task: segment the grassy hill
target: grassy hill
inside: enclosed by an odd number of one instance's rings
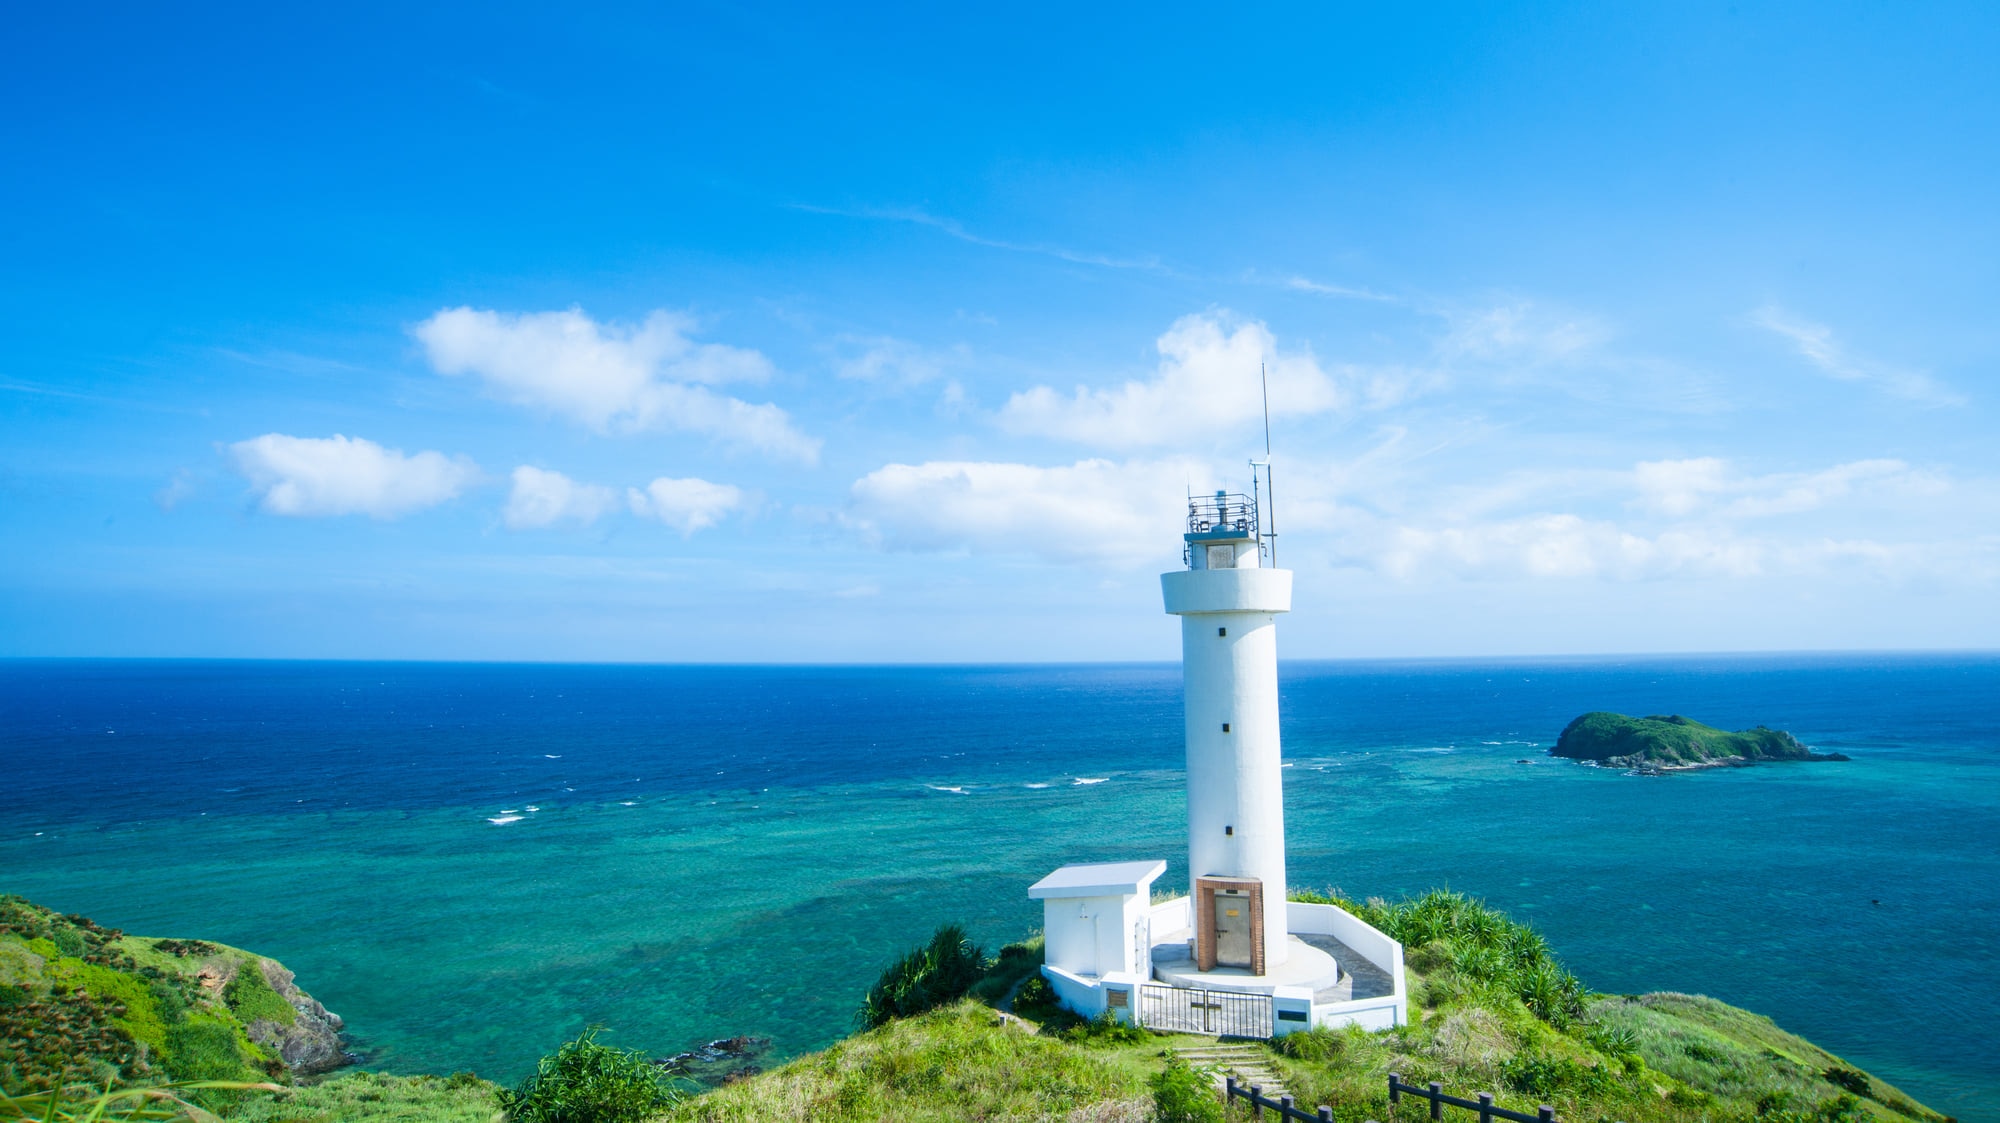
[[[1441,1082],[1456,1095],[1494,1091],[1501,1106],[1528,1111],[1553,1103],[1560,1119],[1596,1123],[1862,1123],[1868,1121],[1942,1123],[1943,1118],[1896,1089],[1759,1016],[1704,997],[1666,992],[1633,996],[1592,995],[1558,963],[1538,934],[1469,898],[1441,891],[1401,903],[1336,901],[1404,941],[1407,949],[1414,1024],[1389,1032],[1314,1030],[1271,1042],[1264,1062],[1305,1105],[1329,1104],[1340,1121],[1420,1119],[1427,1109],[1408,1101],[1395,1113],[1387,1102],[1386,1075],[1395,1071],[1410,1083]],[[670,1115],[678,1123],[824,1118],[864,1120],[1031,1119],[1094,1123],[1153,1119],[1149,1085],[1175,1047],[1200,1043],[1189,1037],[1104,1032],[1046,1008],[1003,1020],[986,1002],[972,997],[853,1037],[761,1075],[691,1098]],[[1308,892],[1295,899],[1336,900]]]
[[[1294,898],[1338,902],[1405,943],[1413,1024],[1388,1032],[1314,1030],[1257,1046],[1262,1060],[1305,1105],[1327,1104],[1347,1123],[1423,1119],[1425,1108],[1407,1101],[1397,1114],[1387,1104],[1385,1077],[1391,1071],[1418,1085],[1435,1079],[1456,1095],[1493,1091],[1502,1106],[1528,1110],[1547,1102],[1569,1123],[1944,1123],[1944,1119],[1895,1088],[1759,1016],[1704,997],[1668,992],[1628,996],[1594,995],[1563,967],[1537,933],[1460,894],[1436,891],[1411,900],[1354,902],[1306,892]],[[212,1096],[208,1105],[224,1118],[251,1123],[491,1123],[499,1106],[495,1086],[470,1074],[406,1077],[349,1070],[317,1078],[284,1060],[281,1004],[302,1021],[324,1012],[272,961],[222,944],[134,938],[0,896],[0,1087],[11,1092],[79,1079],[97,1082],[199,1077],[269,1079],[298,1085],[273,1093]],[[659,1118],[670,1123],[770,1120],[1059,1120],[1068,1123],[1134,1123],[1155,1118],[1153,1084],[1176,1049],[1203,1041],[1080,1021],[1048,1005],[1036,972],[1041,948],[1036,940],[1003,948],[960,998],[885,1023],[767,1072],[689,1094]]]
[[[1848,759],[1840,754],[1816,754],[1790,733],[1761,726],[1732,733],[1679,715],[1636,717],[1601,711],[1582,714],[1564,729],[1550,755],[1598,763],[1613,767],[1655,771],[1768,761],[1831,761]]]

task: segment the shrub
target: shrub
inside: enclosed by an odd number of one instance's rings
[[[243,962],[224,990],[226,1004],[247,1024],[262,1019],[286,1025],[296,1024],[297,1011],[271,987],[262,970],[260,961],[254,958]]]
[[[1529,1054],[1508,1059],[1501,1066],[1502,1076],[1511,1087],[1520,1092],[1546,1097],[1562,1093],[1597,1097],[1612,1091],[1617,1087],[1615,1078],[1603,1068],[1583,1064],[1573,1059]]]
[[[214,1014],[193,1013],[180,1023],[167,1027],[164,1032],[166,1045],[163,1058],[169,1073],[183,1080],[237,1080],[253,1078],[263,1075],[253,1068],[242,1046],[240,1027]]]
[[[1140,1043],[1151,1039],[1151,1034],[1141,1027],[1117,1021],[1108,1010],[1094,1018],[1078,1021],[1062,1030],[1059,1035],[1063,1040],[1083,1044],[1115,1045]]]
[[[1152,1079],[1155,1123],[1220,1123],[1224,1117],[1222,1107],[1207,1076],[1194,1068],[1185,1060],[1177,1056],[1169,1059],[1165,1068]]]
[[[1539,1018],[1560,1030],[1570,1027],[1583,1016],[1585,991],[1580,982],[1559,963],[1540,934],[1458,891],[1436,889],[1416,898],[1390,903],[1375,898],[1362,905],[1333,893],[1295,892],[1291,899],[1337,904],[1412,949],[1408,965],[1425,972],[1447,967],[1471,984],[1515,994]]]
[[[661,1081],[659,1070],[644,1052],[621,1050],[595,1041],[595,1026],[540,1060],[536,1071],[513,1090],[502,1090],[499,1099],[511,1123],[636,1123],[673,1105],[680,1097]]]
[[[52,933],[51,938],[55,946],[63,956],[81,958],[88,949],[82,933],[71,927],[56,927]]]
[[[1293,1059],[1325,1063],[1338,1059],[1345,1050],[1345,1038],[1341,1032],[1326,1026],[1316,1026],[1309,1029],[1293,1032],[1276,1039],[1274,1043],[1280,1052]]]
[[[1003,946],[983,977],[971,987],[968,993],[986,1003],[997,1005],[1019,984],[1037,974],[1044,961],[1044,940],[1038,935],[1028,940],[1011,943]]]
[[[1017,1012],[1032,1014],[1042,1014],[1059,1009],[1058,996],[1045,977],[1038,974],[1027,980],[1016,994],[1013,1005]]]
[[[928,944],[905,955],[887,968],[867,994],[856,1018],[867,1028],[879,1027],[892,1019],[920,1013],[962,998],[984,972],[986,966],[982,950],[970,940],[963,928],[955,923],[940,926]]]

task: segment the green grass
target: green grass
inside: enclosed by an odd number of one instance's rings
[[[677,1121],[726,1121],[815,1119],[923,1121],[1141,1118],[1149,1096],[1143,1074],[1102,1051],[1035,1034],[1017,1022],[1003,1026],[993,1010],[973,1000],[964,1001],[862,1033],[771,1071],[688,1100],[666,1118]]]
[[[499,1112],[498,1087],[465,1072],[448,1077],[400,1076],[370,1072],[349,1072],[328,1078],[318,1084],[288,1089],[271,1096],[248,1100],[234,1108],[227,1117],[234,1123],[494,1123]]]
[[[245,1025],[260,1020],[268,1020],[285,1025],[296,1024],[297,1011],[271,987],[262,970],[262,960],[253,956],[240,964],[224,991],[225,1000],[230,1008]]]

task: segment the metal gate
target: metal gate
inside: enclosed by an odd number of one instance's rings
[[[1145,984],[1140,987],[1139,1024],[1154,1030],[1221,1036],[1270,1038],[1273,1030],[1273,1004],[1269,995]]]

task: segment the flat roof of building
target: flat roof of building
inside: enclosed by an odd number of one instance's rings
[[[1030,887],[1028,895],[1033,899],[1108,896],[1146,893],[1152,881],[1165,872],[1167,863],[1163,860],[1137,861],[1070,865],[1059,868]]]

